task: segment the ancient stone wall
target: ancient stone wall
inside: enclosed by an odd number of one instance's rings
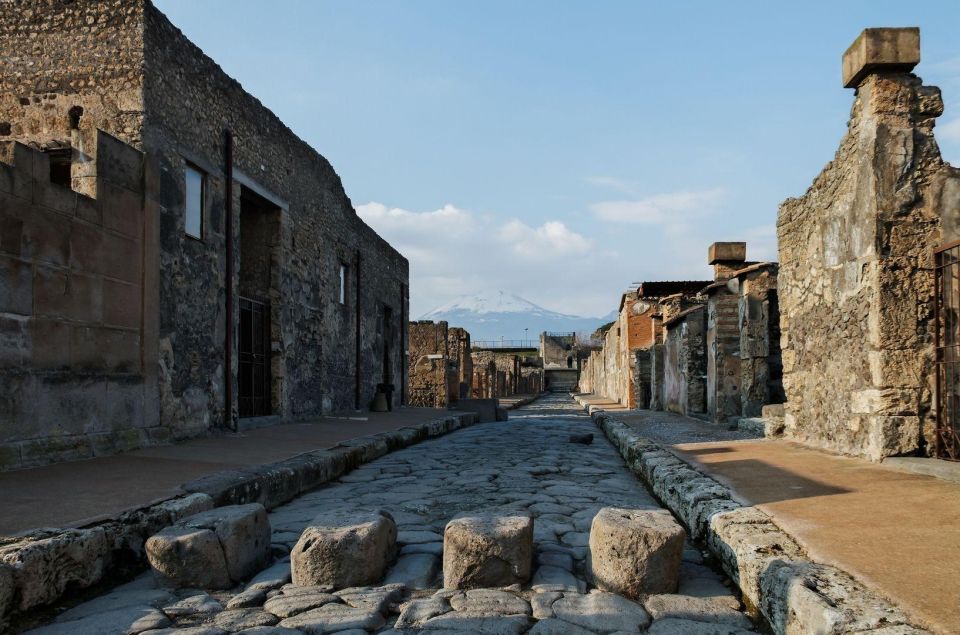
[[[705,341],[706,335],[706,308],[701,304],[682,311],[665,323],[666,334],[663,347],[664,359],[663,406],[665,410],[679,413],[684,415],[706,413],[707,409],[706,392],[707,361]]]
[[[225,378],[237,372],[237,354],[233,355],[234,368],[225,370],[226,272],[226,208],[233,204],[234,291],[231,313],[237,320],[243,263],[263,256],[240,238],[243,205],[254,196],[268,207],[277,225],[259,239],[270,241],[269,336],[272,413],[289,419],[368,407],[379,383],[402,384],[406,363],[403,348],[407,318],[408,262],[357,217],[332,166],[208,58],[146,0],[79,0],[72,2],[22,2],[0,11],[0,135],[23,141],[63,140],[101,128],[142,150],[159,165],[160,237],[160,325],[159,329],[161,416],[174,438],[191,435],[234,422],[237,402],[225,406]],[[196,238],[184,234],[185,171],[187,164],[205,174],[202,235]],[[225,130],[234,137],[232,201],[226,201]],[[346,266],[345,289],[341,290],[340,267]]]
[[[786,393],[785,434],[792,439],[834,451],[876,459],[920,451],[931,437],[934,322],[932,248],[949,237],[941,231],[941,218],[958,218],[957,172],[942,162],[933,134],[934,121],[944,109],[938,88],[924,86],[917,76],[881,65],[859,78],[847,132],[835,156],[803,196],[783,202],[778,219],[780,270],[778,283],[782,333],[784,385]]]
[[[409,405],[419,407],[445,408],[451,404],[450,381],[451,367],[456,361],[450,358],[449,351],[448,322],[416,321],[409,324],[409,362],[408,397]]]
[[[84,458],[145,445],[166,433],[159,422],[156,369],[156,295],[147,285],[156,284],[156,206],[153,187],[146,191],[144,158],[140,152],[101,132],[87,142],[86,188],[94,198],[72,191],[68,186],[51,182],[50,155],[18,143],[7,142],[3,156],[13,164],[0,164],[0,432],[0,470],[33,466],[53,461]]]
[[[780,347],[780,317],[777,294],[777,263],[762,263],[745,269],[737,273],[740,368],[740,386],[741,412],[744,417],[760,417],[764,405],[782,403],[784,399],[782,380],[782,367]]]
[[[721,281],[708,290],[706,343],[707,361],[707,411],[715,422],[724,422],[733,417],[739,417],[741,412],[740,395],[740,360],[739,356],[740,340],[737,319],[738,296],[729,289],[725,281]]]
[[[545,332],[540,334],[540,355],[543,360],[544,367],[565,368],[570,367],[571,362],[576,366],[576,353],[574,349],[576,344],[576,338],[574,333],[551,333]]]
[[[449,327],[448,332],[448,351],[450,356],[452,371],[450,381],[451,385],[450,390],[451,402],[455,402],[460,398],[469,398],[472,392],[473,368],[470,334],[464,329],[459,327]]]

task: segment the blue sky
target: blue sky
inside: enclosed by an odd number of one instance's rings
[[[342,0],[155,0],[160,9],[210,56],[333,163],[360,214],[411,259],[411,313],[416,316],[457,296],[499,290],[517,294],[552,310],[600,316],[615,308],[621,292],[634,281],[709,277],[705,249],[714,240],[747,240],[750,259],[775,259],[775,211],[785,197],[800,195],[833,154],[845,130],[853,93],[840,84],[840,56],[864,26],[921,26],[922,61],[916,73],[943,90],[946,110],[936,130],[945,158],[960,165],[960,3],[887,1],[799,2],[787,7],[768,2],[489,1],[485,2]]]

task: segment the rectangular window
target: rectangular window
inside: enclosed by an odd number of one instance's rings
[[[341,263],[339,270],[339,303],[346,306],[347,290],[348,269],[347,265]]]
[[[185,234],[199,239],[202,238],[205,182],[205,174],[188,163],[185,168]]]

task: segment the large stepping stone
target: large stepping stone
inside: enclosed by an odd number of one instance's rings
[[[503,587],[518,583],[525,583],[530,577],[533,552],[533,520],[529,515],[472,515],[455,518],[448,523],[444,532],[443,573],[445,588]]]
[[[233,586],[264,567],[270,560],[271,527],[265,510],[261,504],[249,504],[220,507],[188,517],[148,538],[145,549],[148,560],[158,580],[162,585],[183,588],[225,589]]]
[[[607,507],[600,510],[594,518],[591,527],[589,542],[588,570],[597,587],[634,599],[650,594],[674,593],[678,586],[679,572],[686,533],[667,510],[640,510]]]
[[[397,527],[392,517],[387,511],[353,511],[337,510],[316,516],[305,529],[290,554],[293,585],[301,586],[328,585],[336,589],[371,585],[379,581],[397,552]]]

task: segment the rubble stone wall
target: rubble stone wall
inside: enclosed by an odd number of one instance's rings
[[[663,347],[664,357],[664,369],[663,406],[665,410],[685,415],[695,413],[707,413],[706,391],[707,359],[705,342],[706,334],[706,318],[703,306],[689,309],[666,326],[667,331]]]
[[[0,466],[0,470],[28,467],[61,460],[86,458],[149,444],[152,435],[163,435],[159,423],[155,366],[148,363],[156,358],[156,304],[153,292],[144,293],[144,282],[156,281],[155,203],[146,192],[143,154],[104,133],[96,133],[87,159],[96,169],[88,170],[84,187],[96,195],[92,198],[50,180],[50,155],[18,143],[6,142],[3,154],[12,164],[0,163]]]
[[[944,110],[939,90],[907,72],[885,72],[866,75],[857,88],[847,132],[835,156],[803,196],[782,203],[778,220],[780,268],[778,284],[782,334],[783,382],[786,393],[785,435],[795,440],[834,451],[878,460],[886,456],[914,453],[928,446],[932,432],[932,402],[934,346],[934,282],[932,248],[955,234],[960,196],[956,170],[943,163],[933,133],[934,121]]]
[[[160,215],[160,279],[159,374],[161,417],[173,437],[191,436],[234,421],[237,402],[225,407],[226,232],[225,129],[235,138],[233,200],[234,276],[241,270],[240,215],[243,190],[253,191],[275,206],[278,219],[275,285],[270,291],[272,371],[275,382],[272,412],[288,419],[368,407],[379,383],[404,377],[405,357],[401,348],[407,321],[406,291],[408,262],[358,218],[333,167],[194,45],[146,0],[77,0],[73,2],[21,2],[0,13],[0,138],[45,142],[102,129],[141,150],[158,164]],[[200,240],[184,235],[184,169],[188,163],[206,173],[204,231]],[[348,265],[347,302],[340,303],[340,265]],[[239,293],[234,295],[233,316],[238,317]]]
[[[409,364],[408,395],[409,405],[418,407],[444,408],[450,405],[451,400],[449,376],[457,374],[449,370],[456,361],[449,358],[449,335],[447,322],[417,321],[409,324]]]
[[[706,342],[707,364],[707,411],[715,422],[724,422],[741,414],[740,381],[740,360],[739,356],[740,340],[737,318],[738,297],[724,285],[711,290],[707,303],[707,321]]]
[[[777,291],[777,263],[770,264],[738,275],[738,321],[740,337],[740,385],[741,409],[743,417],[760,417],[763,405],[783,403],[782,366],[780,347],[780,320]]]

